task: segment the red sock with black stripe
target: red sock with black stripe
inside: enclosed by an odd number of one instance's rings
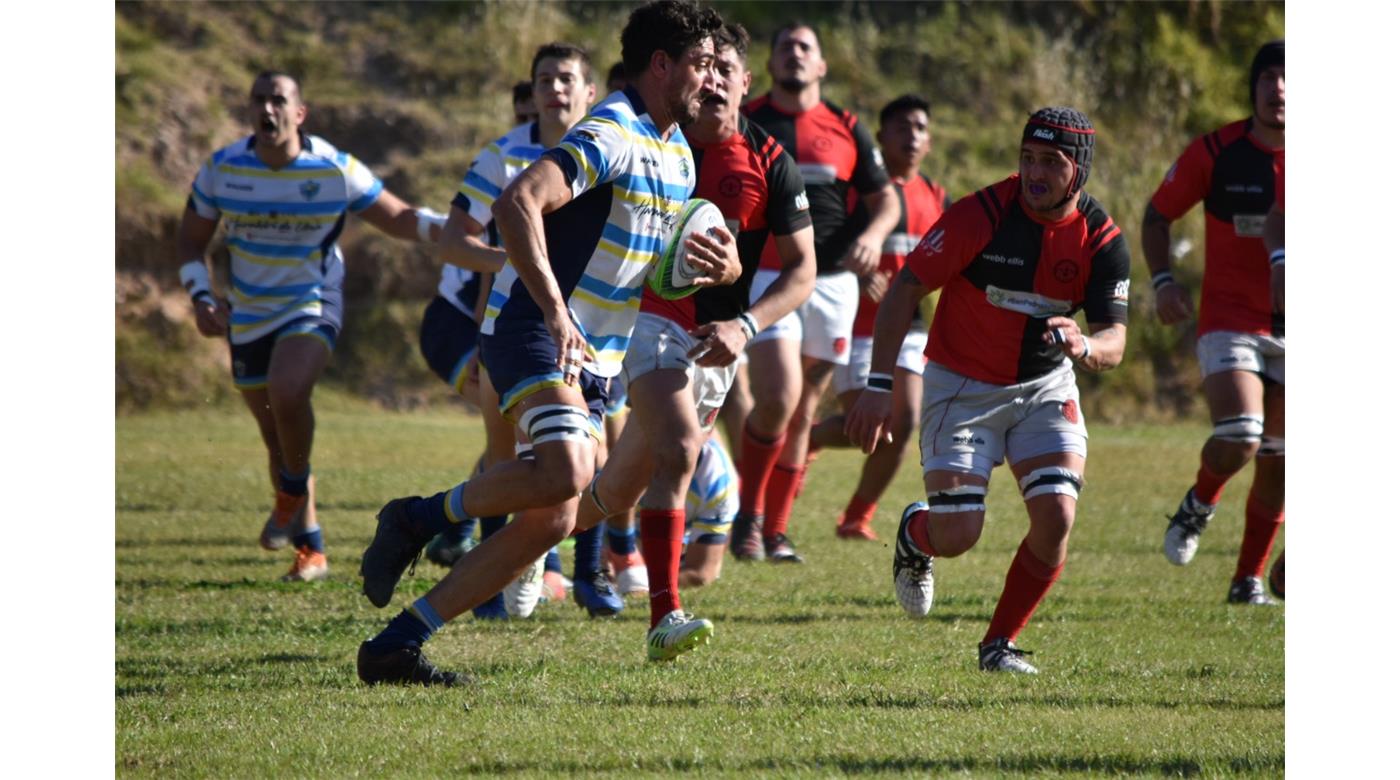
[[[678,577],[685,527],[685,509],[660,510],[652,509],[640,509],[638,522],[640,545],[648,576],[651,614],[651,627],[655,626],[669,613],[680,608]]]
[[[1284,511],[1267,506],[1257,498],[1255,490],[1251,489],[1247,502],[1245,515],[1246,521],[1234,579],[1249,577],[1262,577],[1270,556],[1272,546],[1284,520]]]
[[[986,634],[982,640],[983,644],[999,638],[1014,639],[1026,625],[1040,603],[1063,570],[1063,564],[1052,566],[1041,561],[1031,552],[1027,543],[1023,540],[1008,571],[1003,590]]]

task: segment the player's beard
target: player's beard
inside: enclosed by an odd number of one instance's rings
[[[796,77],[788,77],[777,82],[779,87],[784,91],[790,93],[796,93],[801,92],[807,85],[808,83]]]
[[[693,99],[687,100],[678,97],[669,107],[670,112],[679,127],[684,128],[693,123],[699,117],[700,103],[700,96],[698,91]]]

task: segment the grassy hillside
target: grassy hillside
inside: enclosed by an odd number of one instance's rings
[[[589,47],[600,70],[618,58],[617,36],[633,3],[223,3],[119,2],[116,23],[117,397],[119,409],[200,403],[230,398],[223,349],[196,337],[174,275],[173,234],[191,179],[208,152],[245,134],[242,104],[253,73],[274,67],[300,74],[310,109],[307,128],[363,159],[401,196],[444,210],[474,152],[509,125],[509,86],[525,76],[536,45],[563,38]],[[1240,2],[1136,3],[772,3],[718,2],[716,7],[754,32],[755,95],[767,89],[768,36],[782,22],[798,16],[819,26],[830,68],[825,94],[873,124],[880,105],[900,93],[918,91],[933,102],[934,146],[924,169],[958,196],[1011,172],[1024,115],[1043,104],[1074,104],[1096,120],[1100,140],[1089,190],[1107,204],[1136,251],[1141,209],[1168,166],[1192,136],[1247,113],[1247,63],[1260,42],[1283,35],[1283,4]],[[397,406],[442,397],[415,348],[418,312],[433,292],[437,269],[428,253],[352,224],[343,241],[349,261],[347,327],[327,381]],[[1194,408],[1196,381],[1188,333],[1155,325],[1141,259],[1136,262],[1129,361],[1116,373],[1084,379],[1087,403],[1109,419],[1171,416]],[[1194,244],[1178,277],[1197,284],[1203,245],[1199,212],[1178,227]]]

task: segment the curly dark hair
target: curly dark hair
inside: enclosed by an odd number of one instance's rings
[[[635,78],[646,70],[653,53],[658,50],[664,51],[672,60],[678,60],[688,49],[715,35],[722,29],[723,21],[718,13],[711,8],[699,6],[694,0],[656,0],[633,10],[621,35],[623,65],[629,78]]]

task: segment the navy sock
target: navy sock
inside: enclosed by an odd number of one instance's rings
[[[293,546],[298,549],[302,548],[306,548],[316,552],[324,553],[324,544],[322,530],[319,527],[310,531],[293,536]]]
[[[369,641],[371,652],[384,653],[410,646],[422,646],[445,622],[428,604],[425,596],[398,614],[381,633]]]
[[[601,570],[601,553],[603,534],[603,523],[592,528],[574,535],[575,545],[575,579],[586,578],[593,573]]]
[[[546,556],[545,563],[545,570],[562,574],[562,566],[557,547],[550,549]]]
[[[630,527],[624,531],[620,531],[608,525],[606,531],[607,539],[610,551],[619,556],[627,556],[637,551],[636,528]]]
[[[430,539],[453,525],[445,510],[444,501],[447,491],[409,503],[407,510],[411,531],[421,539]]]
[[[292,496],[302,496],[308,494],[308,483],[311,472],[309,463],[305,472],[299,475],[293,475],[283,468],[279,468],[279,491]]]

